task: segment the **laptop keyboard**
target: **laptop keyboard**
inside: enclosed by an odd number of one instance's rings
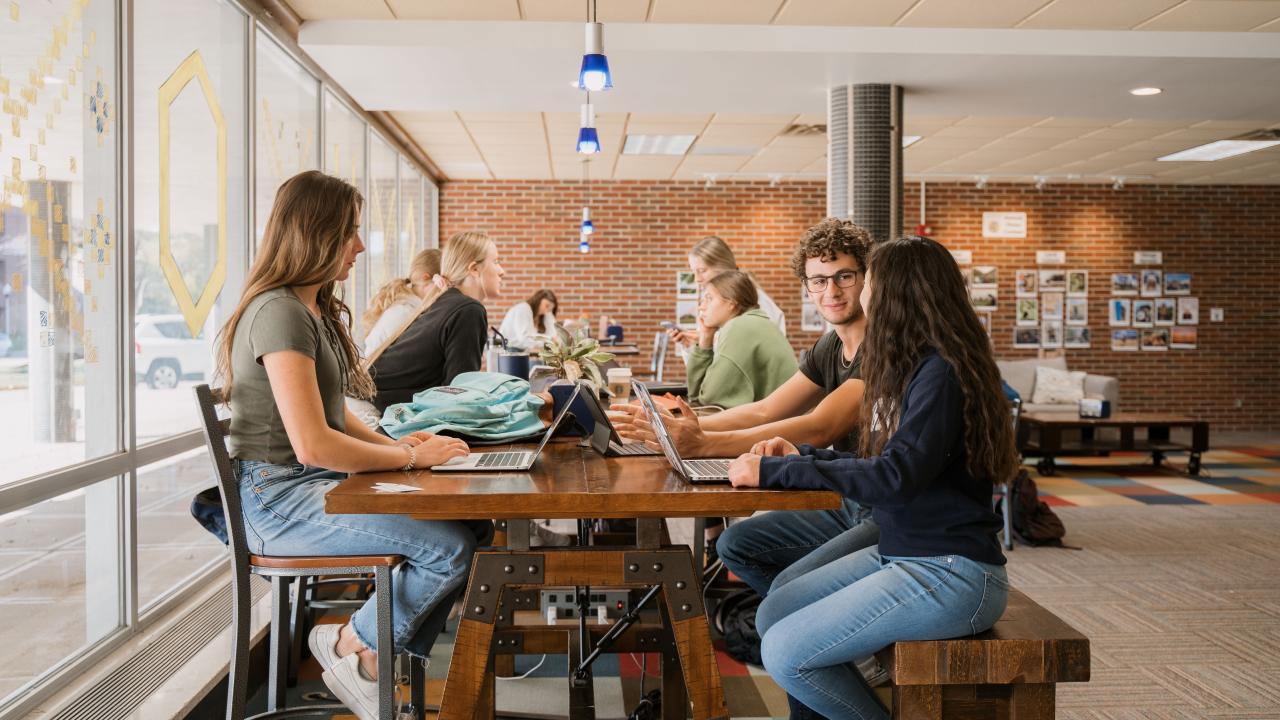
[[[650,449],[642,443],[628,443],[619,445],[618,443],[611,443],[610,448],[613,453],[617,455],[627,456],[648,455],[654,455],[659,454],[655,451]]]
[[[505,452],[499,452],[483,453],[475,467],[484,468],[499,466],[503,467],[520,465],[524,463],[528,453],[523,451],[509,451]]]
[[[729,472],[729,465],[731,461],[727,459],[700,459],[698,460],[686,460],[685,465],[690,470],[693,475],[705,477],[727,477]]]

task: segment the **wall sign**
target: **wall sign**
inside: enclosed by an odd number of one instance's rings
[[[1061,265],[1067,262],[1065,251],[1036,251],[1036,262],[1040,265]]]
[[[950,252],[958,265],[968,265],[972,264],[972,251],[966,250],[951,250]]]
[[[983,237],[990,238],[1025,238],[1027,227],[1026,212],[984,212],[983,217]]]
[[[1162,251],[1134,251],[1134,265],[1162,265]]]

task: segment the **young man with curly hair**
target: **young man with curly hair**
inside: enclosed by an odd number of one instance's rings
[[[683,457],[734,457],[773,437],[781,437],[793,443],[855,452],[863,385],[860,379],[861,356],[859,350],[866,331],[866,320],[859,302],[871,240],[866,231],[850,222],[829,217],[806,231],[792,258],[792,268],[821,315],[832,326],[805,355],[797,372],[766,398],[700,419],[682,403],[679,417],[664,415],[664,422]],[[764,596],[782,571],[792,574],[791,566],[836,536],[846,536],[848,553],[875,543],[879,533],[867,509],[849,500],[840,509],[828,511],[775,511],[732,525],[720,537],[716,546],[727,567]],[[618,423],[620,433],[635,439],[655,441],[648,423],[630,407],[616,406],[612,410],[629,412],[628,420]]]

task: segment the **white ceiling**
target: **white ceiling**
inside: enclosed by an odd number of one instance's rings
[[[593,179],[742,179],[821,177],[825,171],[825,136],[789,137],[779,133],[792,123],[824,123],[826,88],[847,82],[895,82],[906,88],[906,134],[924,137],[905,152],[907,174],[1094,181],[1122,175],[1129,182],[1280,184],[1280,147],[1213,163],[1155,163],[1157,156],[1280,122],[1280,0],[868,0],[845,2],[814,0],[608,0],[599,8],[617,88],[594,98],[603,150],[590,165]],[[580,179],[584,169],[573,148],[582,93],[570,86],[581,52],[583,3],[572,0],[289,0],[304,19],[300,44],[367,109],[391,111],[448,178]],[[695,134],[699,138],[685,157],[620,155],[625,134]],[[1160,96],[1136,99],[1126,91],[1142,84],[1166,88]]]

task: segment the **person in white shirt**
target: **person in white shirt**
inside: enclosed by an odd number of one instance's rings
[[[554,331],[556,319],[555,315],[558,310],[558,299],[552,291],[547,289],[539,289],[525,301],[518,303],[508,310],[499,328],[501,335],[506,338],[509,344],[525,348],[531,348],[538,343],[532,338],[536,335],[545,335]]]
[[[408,276],[391,280],[378,290],[361,319],[361,327],[368,330],[363,339],[363,356],[367,358],[371,354],[415,316],[424,296],[432,285],[440,282],[441,252],[437,249],[427,249],[418,253],[411,263]],[[369,400],[348,397],[345,404],[367,427],[376,428],[382,415]]]

